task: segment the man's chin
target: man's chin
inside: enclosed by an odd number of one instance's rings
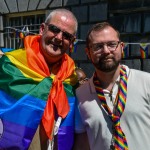
[[[61,58],[62,56],[59,54],[49,52],[45,54],[47,55],[45,57],[46,61],[50,62],[49,63],[49,64],[58,62]]]
[[[58,47],[50,47],[52,46],[48,47],[47,46],[46,53],[51,56],[60,55],[61,53],[61,49]]]
[[[51,44],[47,46],[47,50],[53,52],[51,51],[57,52],[55,51],[60,51],[60,47],[59,46],[55,46],[52,44]]]
[[[99,64],[95,65],[95,67],[99,70],[103,72],[110,72],[116,70],[116,68],[117,68],[119,64],[104,64],[106,65],[102,64],[97,65]]]

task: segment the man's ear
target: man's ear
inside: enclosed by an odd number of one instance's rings
[[[91,60],[90,51],[90,49],[86,47],[85,50],[86,53],[89,59]]]
[[[73,46],[75,45],[71,44],[70,43],[69,51],[72,52]]]
[[[122,42],[120,43],[121,47],[121,52],[123,56],[124,50],[124,46],[126,45]]]
[[[45,23],[43,23],[40,25],[39,34],[42,35],[45,27]]]

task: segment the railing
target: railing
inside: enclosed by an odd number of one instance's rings
[[[29,34],[38,34],[39,32],[39,30],[40,24],[34,24],[32,25],[17,26],[9,27],[11,26],[5,27],[4,26],[4,31],[3,36],[4,34],[3,38],[4,36],[4,47],[7,48],[11,48],[16,49],[22,47],[23,43],[22,42],[23,36],[25,36]]]

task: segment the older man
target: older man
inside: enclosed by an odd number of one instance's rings
[[[67,50],[72,49],[77,29],[77,21],[74,15],[69,10],[63,9],[57,9],[52,11],[46,19],[44,23],[41,24],[40,29],[40,35],[34,36],[27,36],[24,41],[24,49],[19,49],[5,54],[0,60],[0,93],[1,97],[0,108],[0,118],[2,121],[3,132],[0,138],[0,148],[14,150],[18,149],[23,150],[28,149],[37,128],[41,120],[41,124],[35,136],[35,139],[31,145],[30,149],[47,149],[48,146],[53,148],[54,142],[54,136],[57,134],[56,140],[58,149],[71,150],[73,142],[74,122],[73,115],[74,117],[75,102],[73,85],[76,85],[77,78],[74,71],[75,65],[73,61],[66,53]]]

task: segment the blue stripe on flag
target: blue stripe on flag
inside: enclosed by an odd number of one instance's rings
[[[0,114],[0,118],[7,121],[22,125],[27,127],[34,128],[39,124],[39,118],[41,118],[43,113],[44,108],[45,108],[46,103],[47,102],[29,95],[26,95],[21,98],[22,99],[16,100],[8,95],[2,91],[0,91],[0,96],[2,100],[1,102],[0,100],[0,107],[1,105]],[[9,102],[8,100],[9,98]]]

